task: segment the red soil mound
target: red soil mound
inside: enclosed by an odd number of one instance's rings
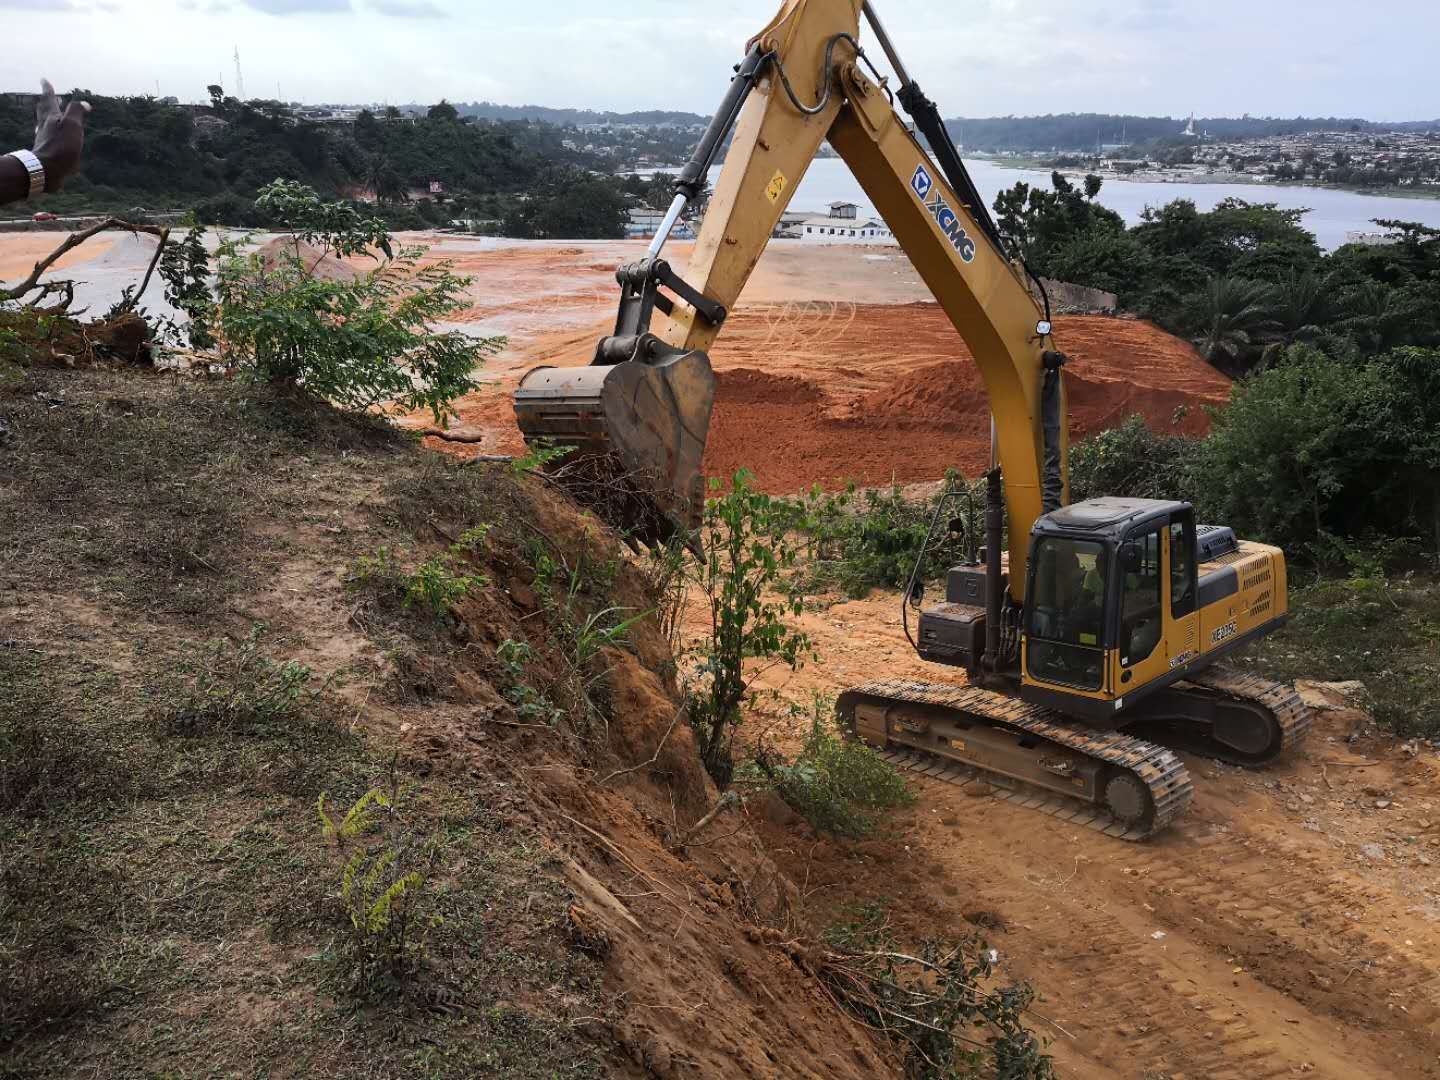
[[[989,402],[977,368],[943,313],[932,304],[899,307],[865,306],[848,315],[842,333],[807,335],[804,349],[773,355],[778,368],[803,371],[808,379],[744,368],[721,371],[705,467],[709,474],[727,476],[742,466],[753,470],[761,487],[778,492],[853,480],[865,484],[936,479],[951,465],[973,475],[989,461]],[[1067,373],[1072,438],[1084,437],[1139,413],[1154,430],[1204,434],[1210,421],[1203,407],[1224,402],[1230,382],[1206,363],[1190,345],[1145,322],[1075,316],[1057,321],[1057,341],[1072,358]],[[775,339],[773,311],[749,316],[758,326],[747,328],[745,311],[737,312],[739,353],[752,363],[766,358],[761,342]]]
[[[820,485],[904,483],[937,479],[952,465],[974,476],[989,463],[989,409],[983,382],[965,345],[937,304],[867,305],[815,303],[745,305],[732,314],[711,356],[717,373],[717,398],[704,465],[708,475],[728,477],[741,467],[751,469],[763,489],[782,494]],[[1154,430],[1204,434],[1210,422],[1204,406],[1223,404],[1231,384],[1188,344],[1144,321],[1078,316],[1056,320],[1056,342],[1072,358],[1066,370],[1073,438],[1083,437],[1140,414]],[[507,381],[462,404],[460,426],[481,438],[461,453],[515,453],[521,451]],[[533,344],[511,377],[532,364],[585,356],[605,326],[552,335]]]

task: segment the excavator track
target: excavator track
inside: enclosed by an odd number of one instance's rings
[[[1300,744],[1308,734],[1313,717],[1293,686],[1219,667],[1213,667],[1186,676],[1185,681],[1157,696],[1155,708],[1160,715],[1151,718],[1143,707],[1135,719],[1138,730],[1168,746],[1248,768],[1264,766]],[[1246,733],[1245,738],[1223,742],[1215,736],[1204,716],[1214,717],[1216,695],[1243,708],[1261,725]],[[1152,730],[1149,724],[1158,719],[1164,730]]]
[[[1107,810],[1098,789],[1090,798],[1079,797],[1052,784],[1035,784],[1014,773],[989,767],[953,747],[960,739],[943,740],[912,720],[899,719],[897,737],[886,737],[885,755],[903,769],[964,786],[981,777],[995,786],[997,797],[1124,840],[1141,841],[1161,832],[1185,813],[1193,799],[1193,786],[1183,762],[1170,749],[1118,732],[1087,729],[1073,724],[1061,713],[978,687],[935,684],[906,680],[883,680],[859,686],[841,695],[836,709],[849,728],[856,730],[856,709],[865,705],[880,708],[909,705],[937,711],[938,720],[948,715],[963,724],[1037,740],[1031,748],[1039,761],[1050,747],[1094,763],[1111,780],[1142,787],[1149,805],[1141,820],[1123,820]]]

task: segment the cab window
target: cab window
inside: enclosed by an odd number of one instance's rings
[[[1108,559],[1104,546],[1098,542],[1047,536],[1038,542],[1032,556],[1034,573],[1030,596],[1027,652],[1029,672],[1036,679],[1091,690],[1100,689],[1103,677],[1104,618]]]
[[[1159,643],[1163,623],[1162,616],[1160,530],[1159,526],[1126,540],[1120,551],[1121,589],[1121,662],[1125,667],[1137,664],[1149,657]]]
[[[1196,577],[1194,561],[1195,532],[1192,515],[1188,511],[1182,518],[1172,519],[1170,526],[1170,569],[1172,616],[1176,619],[1184,618],[1196,610]]]

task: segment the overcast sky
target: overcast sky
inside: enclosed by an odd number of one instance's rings
[[[659,108],[712,112],[744,41],[771,18],[780,0],[194,0],[0,0],[0,89],[28,89],[46,74],[60,87],[83,85],[105,93],[155,93],[199,101],[217,78],[234,92],[233,48],[240,50],[247,95],[316,102],[430,102],[441,98],[625,110]],[[979,116],[1081,111],[1177,115],[1353,115],[1376,119],[1429,119],[1440,115],[1440,67],[1433,55],[1440,32],[1440,3],[1431,0],[1097,0],[876,0],[878,8],[913,74],[948,115]]]

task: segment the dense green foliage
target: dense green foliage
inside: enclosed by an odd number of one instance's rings
[[[973,555],[981,543],[983,494],[952,469],[943,488],[928,500],[908,499],[897,485],[887,491],[867,489],[862,492],[853,484],[841,493],[824,493],[818,487],[804,496],[797,508],[799,525],[807,540],[806,584],[815,589],[839,588],[851,597],[862,597],[875,587],[904,588],[919,565],[918,581],[929,583],[961,559]],[[946,516],[936,522],[937,509]]]
[[[1087,177],[1082,189],[1056,173],[1049,192],[1021,183],[1000,194],[995,203],[998,222],[1011,245],[1040,274],[1116,292],[1121,304],[1194,341],[1212,363],[1233,375],[1248,372],[1290,345],[1306,341],[1339,358],[1372,354],[1400,346],[1440,345],[1440,231],[1404,222],[1378,221],[1392,242],[1376,245],[1348,245],[1325,255],[1303,225],[1304,212],[1227,198],[1205,213],[1187,199],[1145,210],[1142,222],[1128,229],[1120,217],[1094,200],[1102,188],[1099,177]]]
[[[747,764],[746,773],[772,785],[783,800],[817,830],[859,840],[873,833],[882,812],[912,802],[914,798],[896,768],[859,740],[847,737],[836,719],[833,698],[817,694],[807,709],[791,704],[791,719],[802,720],[808,713],[809,727],[799,752],[791,758],[771,747],[760,747],[753,761]]]
[[[534,191],[545,201],[556,169],[596,163],[595,157],[566,147],[566,132],[549,124],[461,119],[449,103],[437,103],[423,119],[362,113],[353,125],[313,123],[295,115],[289,106],[275,101],[239,101],[213,86],[208,107],[168,104],[149,97],[111,97],[76,91],[93,103],[82,169],[46,207],[57,212],[126,211],[133,207],[194,209],[202,222],[259,228],[277,223],[254,199],[262,187],[277,177],[306,184],[328,197],[375,197],[391,226],[417,228],[448,224],[453,219],[502,221]],[[622,224],[613,207],[620,198],[620,182],[607,177],[590,179],[609,199],[588,194],[563,218],[556,207],[541,213],[576,236],[619,236]],[[34,130],[31,106],[0,97],[0,142],[28,146]],[[443,202],[428,200],[431,181],[443,185]],[[24,205],[0,213],[26,214]],[[409,200],[417,190],[428,198]],[[585,211],[600,207],[593,219]]]

